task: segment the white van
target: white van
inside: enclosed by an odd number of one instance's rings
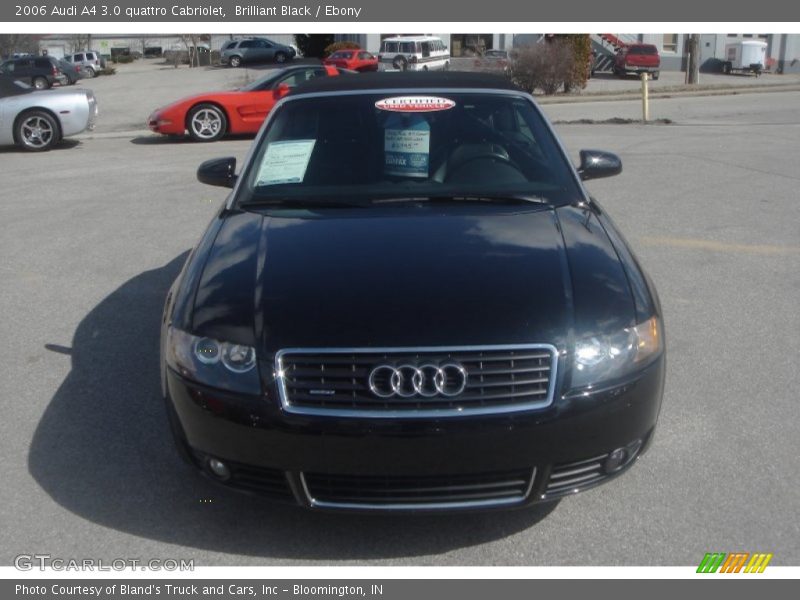
[[[383,39],[379,53],[379,71],[405,71],[448,70],[450,66],[450,55],[449,50],[440,37],[429,36],[400,36]]]

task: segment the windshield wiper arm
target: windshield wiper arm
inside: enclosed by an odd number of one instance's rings
[[[327,200],[292,198],[265,198],[246,201],[239,205],[244,208],[249,207],[271,207],[294,208],[351,208],[364,207],[366,204],[352,201]]]
[[[461,195],[452,195],[408,197],[385,198],[381,198],[373,200],[374,204],[414,203],[421,202],[434,202],[438,203],[459,202],[474,202],[493,203],[497,202],[510,203],[522,203],[545,204],[550,203],[544,198],[539,196],[519,194],[503,195],[475,194]]]

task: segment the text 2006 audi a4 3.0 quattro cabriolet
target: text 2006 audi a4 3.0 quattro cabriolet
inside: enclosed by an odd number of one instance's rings
[[[329,78],[296,89],[275,107],[237,175],[234,158],[207,161],[197,172],[201,182],[234,188],[195,248],[167,297],[162,332],[163,388],[172,428],[183,456],[213,478],[228,485],[315,509],[424,511],[514,507],[552,500],[605,482],[629,468],[651,442],[659,411],[666,366],[661,312],[655,290],[608,216],[588,195],[580,180],[619,174],[622,165],[614,154],[585,150],[576,171],[531,97],[491,75],[418,73]]]

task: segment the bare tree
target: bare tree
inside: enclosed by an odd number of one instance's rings
[[[9,56],[15,53],[27,53],[34,54],[38,53],[38,41],[35,36],[28,34],[0,34],[0,57],[4,57]]]
[[[69,36],[69,52],[77,52],[90,49],[90,34],[74,34]]]
[[[190,69],[192,67],[199,66],[198,45],[201,35],[199,34],[186,34],[180,36],[181,40],[186,48],[188,53]]]

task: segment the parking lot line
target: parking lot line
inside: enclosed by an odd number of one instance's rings
[[[663,246],[681,248],[699,249],[722,252],[737,252],[764,255],[788,255],[800,253],[800,246],[787,246],[752,244],[727,243],[709,240],[690,238],[660,237],[640,237],[639,242],[648,246]]]

